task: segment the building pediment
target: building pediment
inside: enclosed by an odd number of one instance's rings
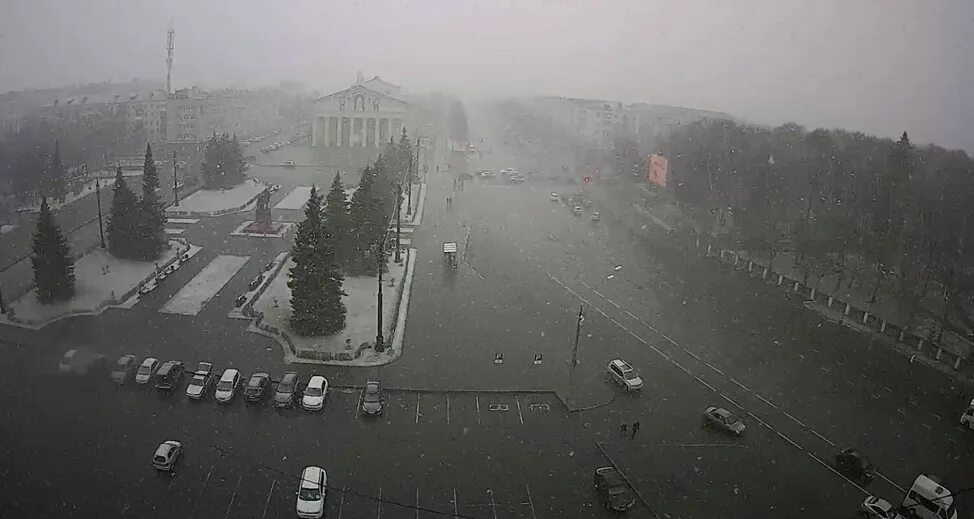
[[[368,88],[361,84],[357,84],[345,90],[324,96],[314,100],[313,104],[316,109],[325,110],[355,112],[402,111],[406,109],[408,103],[398,98]]]

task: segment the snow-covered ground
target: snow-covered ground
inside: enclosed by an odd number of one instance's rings
[[[164,230],[166,234],[171,235],[179,235],[183,233],[187,229],[183,228],[165,228]]]
[[[92,179],[79,186],[75,189],[69,189],[66,195],[64,202],[60,202],[49,198],[48,202],[52,208],[56,208],[65,206],[75,201],[95,193],[96,189],[96,180]],[[23,208],[35,212],[40,211],[41,200],[39,197],[38,199]],[[101,189],[110,191],[113,187],[104,180],[101,180]]]
[[[10,224],[4,224],[0,225],[0,236],[9,232],[13,231],[16,227],[16,225]]]
[[[112,256],[104,249],[97,248],[75,262],[76,294],[72,300],[45,306],[39,303],[33,290],[10,305],[16,319],[24,321],[29,325],[43,324],[68,315],[91,313],[95,313],[110,305],[120,303],[116,300],[155,272],[155,264],[163,265],[175,256],[182,246],[174,241],[170,241],[171,248],[163,252],[160,258],[153,262],[144,262],[119,259]],[[10,323],[7,317],[3,316],[0,320]]]
[[[346,307],[346,328],[337,334],[323,337],[300,337],[290,329],[288,320],[291,313],[290,300],[290,290],[287,285],[288,274],[294,263],[289,260],[254,304],[253,309],[264,314],[262,323],[284,331],[297,349],[324,351],[337,353],[346,351],[346,339],[354,348],[365,342],[374,343],[376,332],[376,318],[377,302],[375,277],[346,277],[342,288],[348,295],[342,299]],[[397,317],[398,291],[409,289],[409,280],[403,278],[412,274],[416,255],[416,249],[410,249],[401,266],[389,259],[389,273],[383,275],[383,336],[392,348],[379,355],[370,348],[364,350],[362,357],[348,361],[324,361],[329,364],[367,366],[384,364],[401,355],[402,334],[405,324],[405,311],[409,293],[404,292],[395,337],[390,333]],[[310,362],[288,355],[287,362]]]
[[[197,218],[167,218],[166,223],[171,224],[195,224],[201,220]]]
[[[229,210],[242,207],[252,201],[267,187],[263,184],[250,179],[243,183],[230,189],[224,190],[199,190],[179,202],[179,206],[169,206],[166,211],[174,213],[210,213]]]
[[[240,256],[220,255],[208,264],[204,269],[185,285],[159,310],[160,312],[187,315],[196,315],[243,266],[251,258],[247,256]]]
[[[245,229],[256,221],[244,221],[229,235],[234,236],[242,236],[264,238],[282,238],[288,234],[292,227],[297,224],[290,222],[272,222],[272,224],[279,225],[281,226],[278,232],[272,234],[247,232]]]
[[[274,209],[291,210],[302,210],[307,202],[310,195],[311,186],[299,186],[294,189],[283,199],[274,206]],[[349,200],[357,188],[353,187],[344,189]],[[326,196],[328,192],[324,192],[322,196]]]

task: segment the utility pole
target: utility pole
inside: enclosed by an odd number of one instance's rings
[[[409,179],[407,187],[407,199],[408,201],[407,214],[412,214],[411,195],[411,187],[414,174],[414,168],[416,169],[415,176],[418,176],[419,158],[420,142],[422,138],[417,137],[416,145],[415,160],[414,164],[410,164]]]
[[[179,206],[178,189],[177,173],[176,164],[176,151],[173,151],[172,164],[173,177],[174,177],[173,183],[173,187],[174,205],[178,207]]]
[[[377,309],[377,330],[375,350],[378,353],[382,353],[385,349],[384,340],[382,332],[382,312],[383,308],[382,299],[382,272],[384,252],[381,244],[378,248],[377,263],[378,276]]]
[[[400,243],[401,225],[401,205],[402,187],[402,183],[400,182],[397,187],[396,200],[397,200],[396,213],[396,224],[395,261],[398,265],[402,263],[400,248],[401,242]]]
[[[577,359],[577,355],[579,344],[581,326],[584,320],[584,316],[583,311],[584,305],[580,305],[580,309],[578,314],[576,326],[576,331],[573,350],[571,358],[570,377],[573,374],[578,362]]]
[[[100,239],[100,245],[103,250],[106,246],[105,243],[103,226],[102,217],[102,211],[100,197],[100,183],[98,178],[96,176],[96,196],[98,216],[99,229]],[[86,169],[86,164],[82,167]]]

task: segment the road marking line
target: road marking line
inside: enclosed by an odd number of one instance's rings
[[[416,493],[416,506],[415,504],[416,511],[416,515],[417,519],[419,518],[420,504],[420,498],[419,489],[417,486]]]
[[[776,409],[777,409],[777,406],[771,402],[760,395],[761,394],[754,393],[757,398],[758,398],[770,406]]]
[[[191,510],[190,517],[193,517],[197,508],[199,499],[200,499],[205,491],[205,489],[212,474],[212,471],[209,471],[203,483],[199,494],[194,502],[193,509]],[[141,487],[141,479],[139,485]]]
[[[456,488],[454,486],[453,490],[453,494],[454,514],[454,519],[457,519],[459,516],[458,512],[458,508],[456,492]]]
[[[170,484],[168,485],[167,490],[167,491],[171,490],[171,488],[175,482],[175,478],[171,478]]]
[[[521,408],[517,397],[515,397],[515,400],[519,418],[520,423],[523,425],[523,416],[521,412]]]
[[[573,294],[586,304],[594,307],[588,300],[580,295],[576,294],[573,291]]]
[[[620,305],[619,305],[612,300],[608,298],[605,300],[614,306],[618,309],[621,309]]]
[[[860,374],[860,377],[865,380],[867,379],[867,376],[864,374]]]
[[[610,321],[612,322],[622,329],[627,332],[629,332],[630,331],[613,318],[609,317]]]
[[[594,309],[604,317],[606,318],[610,318],[606,313],[599,308],[593,306]]]
[[[718,391],[710,385],[705,381],[698,376],[694,375],[694,378],[699,382],[714,392]]]
[[[926,424],[921,424],[928,429],[931,429],[932,431],[932,427],[930,425]]]
[[[709,363],[705,362],[706,365],[714,371],[723,376],[724,376],[724,373],[720,370]]]
[[[684,352],[693,357],[697,360],[699,361],[700,359],[700,357],[696,355],[696,354],[685,348],[682,348]]]
[[[725,395],[721,393],[720,396],[741,410],[745,409],[739,404],[735,401]]]
[[[746,386],[739,382],[735,379],[732,377],[731,376],[730,380],[737,385],[746,391],[750,392],[750,389]]]
[[[671,359],[670,360],[671,364],[672,363],[689,375],[693,374],[687,369],[683,366],[677,362]]]
[[[827,443],[834,447],[836,446],[836,444],[813,429],[809,429],[811,432]]]
[[[497,519],[496,509],[493,496],[492,490],[488,488],[487,492],[490,498],[491,505],[491,509],[493,514],[494,519]]]
[[[667,355],[653,345],[649,346],[657,353],[665,359],[669,361],[671,360]]]
[[[228,518],[233,504],[237,491],[242,480],[242,476],[240,476],[237,484],[233,491],[224,519]]]
[[[806,454],[812,458],[820,464],[828,469],[835,474],[839,476],[858,488],[861,491],[865,494],[869,495],[869,493],[861,486],[857,483],[853,481],[843,474],[839,473],[835,468],[830,465],[826,463],[811,452],[806,452]]]
[[[378,491],[377,510],[377,519],[379,519],[381,516],[382,493],[382,489],[380,486]]]
[[[344,498],[348,488],[346,485],[342,490],[342,494],[340,500],[340,504],[338,516],[338,519],[341,519],[342,513],[343,512]]]
[[[830,373],[830,369],[826,367],[820,367],[821,370],[827,373]]]
[[[785,411],[782,411],[785,416],[786,416],[798,424],[803,428],[808,429],[808,427],[800,421]]]
[[[625,313],[629,316],[634,319],[639,320],[639,318],[626,309],[625,312]]]
[[[272,484],[267,496],[264,509],[263,508],[262,518],[266,517],[266,513],[268,508],[269,502],[272,496],[276,483],[276,479],[272,480]]]
[[[780,437],[784,439],[790,443],[796,448],[805,453],[804,449],[788,437],[780,432],[776,431],[776,432]]]
[[[886,386],[884,386],[883,389],[888,392],[893,392],[893,391],[890,387]]]
[[[415,418],[416,422],[415,422],[417,425],[420,417],[420,398],[421,394],[417,393],[416,411]]]
[[[775,431],[772,427],[750,411],[747,411],[747,414],[770,430]]]
[[[479,395],[475,395],[476,404],[477,416],[477,422],[479,426],[481,424],[480,409],[479,399]]]
[[[906,416],[906,413],[904,409],[902,408],[898,408],[897,411],[901,414],[905,416]]]
[[[891,480],[884,475],[878,472],[876,472],[876,474],[893,486],[899,490],[904,493],[906,493],[906,490],[902,487]]]
[[[594,293],[598,296],[604,299],[606,298],[602,293],[597,290],[593,289],[593,293]]]
[[[679,344],[675,341],[667,336],[667,335],[660,333],[660,335],[666,340],[675,346],[679,346]],[[656,329],[651,326],[647,324],[645,325],[647,326],[654,330],[654,332],[655,332],[659,333]]]
[[[537,519],[536,513],[535,512],[535,508],[533,504],[533,499],[531,495],[530,489],[528,484],[526,482],[525,486],[526,488],[532,515],[532,519]]]
[[[584,282],[585,281],[579,280],[578,281],[578,282],[587,288],[591,289],[591,286]]]

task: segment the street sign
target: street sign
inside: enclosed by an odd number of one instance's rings
[[[495,356],[494,363],[497,364],[502,364],[503,362],[503,354],[501,353],[496,353]]]
[[[536,365],[540,365],[542,362],[542,354],[536,354],[534,358],[534,362],[532,362]]]

